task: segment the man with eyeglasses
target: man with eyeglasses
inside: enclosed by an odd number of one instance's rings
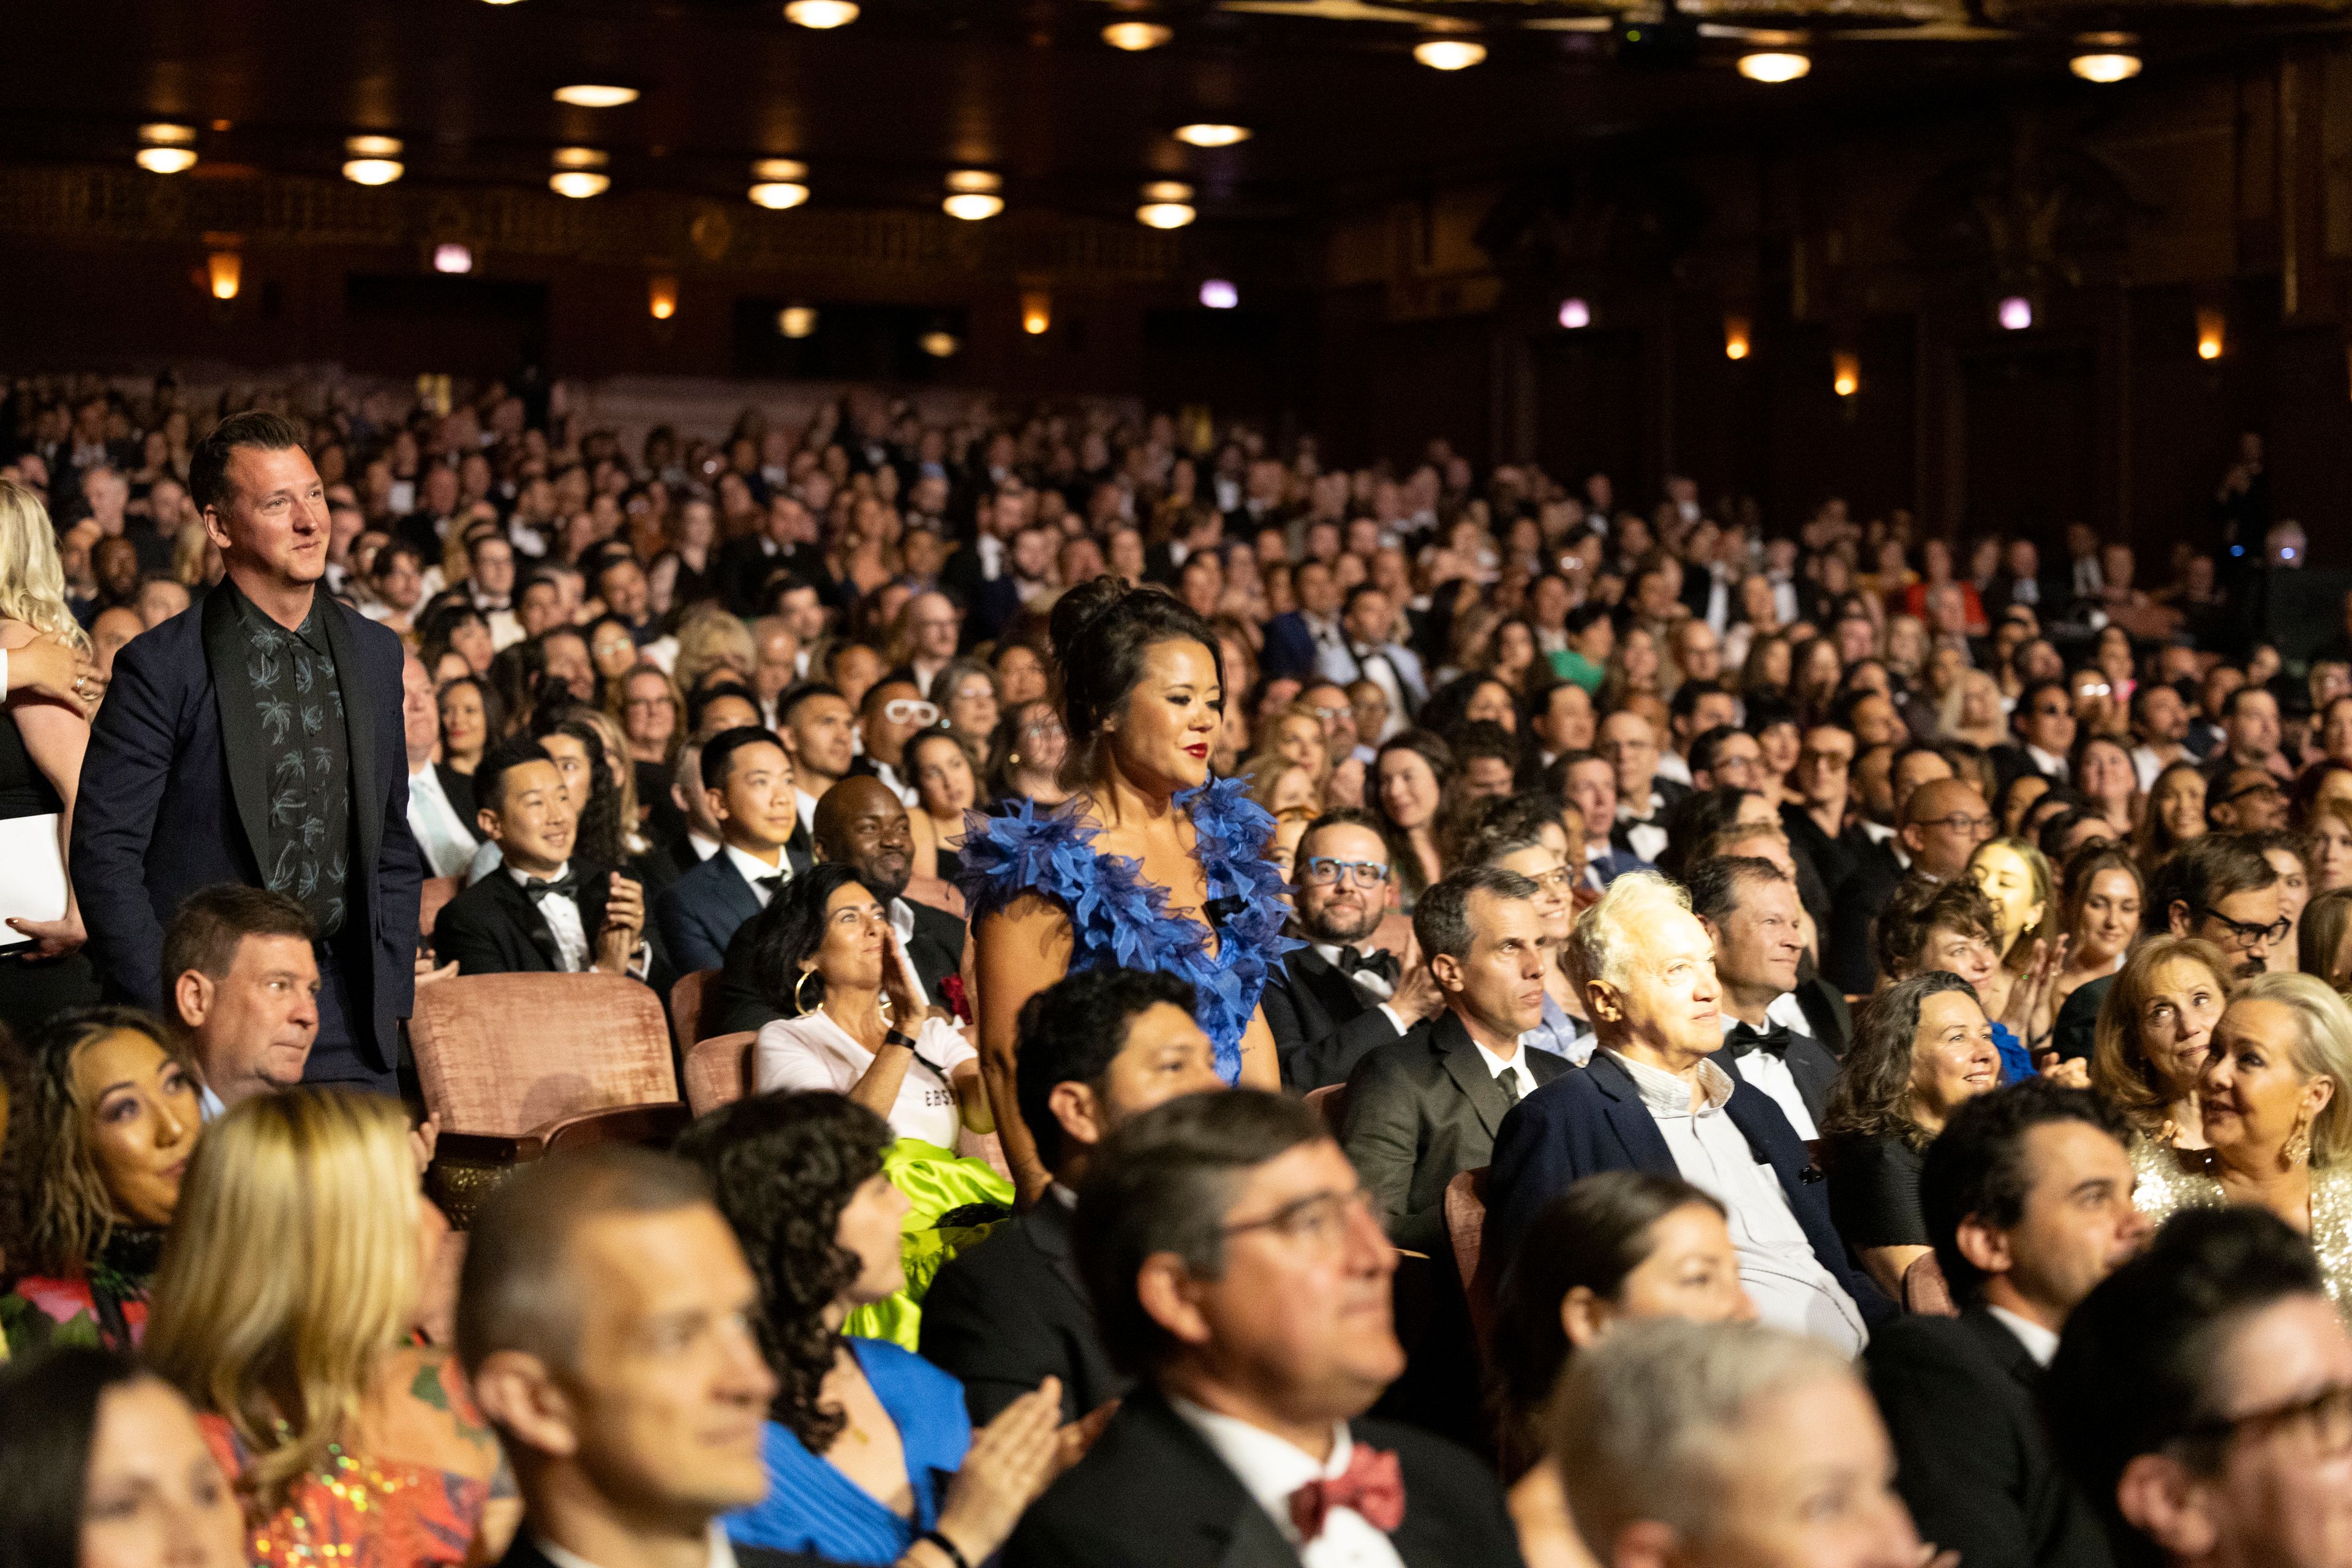
[[[1906,805],[1899,837],[1915,868],[1940,879],[1963,874],[1976,847],[1992,836],[1998,822],[1974,784],[1955,777],[1929,780],[1913,792]]]
[[[1262,996],[1262,1008],[1276,1040],[1284,1085],[1299,1092],[1346,1081],[1356,1064],[1372,1050],[1395,1041],[1438,1010],[1437,988],[1412,944],[1402,955],[1366,947],[1397,900],[1386,843],[1370,815],[1352,808],[1334,808],[1311,823],[1297,847],[1293,927],[1309,944],[1283,957]]]
[[[1334,767],[1352,758],[1369,768],[1377,755],[1370,745],[1365,744],[1358,725],[1356,713],[1345,688],[1332,681],[1316,680],[1303,687],[1297,700],[1313,710],[1324,728],[1328,758]]]
[[[1405,1365],[1390,1309],[1396,1255],[1350,1163],[1311,1109],[1288,1097],[1240,1089],[1179,1099],[1139,1115],[1106,1139],[1081,1189],[1074,1228],[1077,1255],[1110,1356],[1139,1382],[1086,1455],[1029,1509],[1002,1556],[1008,1568],[1210,1568],[1225,1563],[1297,1563],[1303,1568],[1505,1568],[1521,1558],[1492,1468],[1417,1428],[1363,1418]]]
[[[2036,773],[2058,786],[2069,783],[2068,759],[2077,732],[2077,717],[2072,690],[2063,679],[2034,679],[2024,688],[2011,716],[2011,724],[2019,743],[1994,747],[1991,754],[2000,787],[2004,790],[2014,778],[2029,773]]]
[[[2252,764],[2231,766],[2215,775],[2210,789],[2206,810],[2208,825],[2214,833],[2246,833],[2269,831],[2286,827],[2289,816],[2287,797],[2277,778],[2264,767]]]
[[[922,698],[912,680],[887,678],[876,683],[865,695],[857,728],[863,743],[863,767],[853,766],[852,773],[869,772],[893,791],[909,807],[919,806],[921,800],[912,783],[903,775],[906,742],[923,730],[935,726],[940,719],[940,708]]]

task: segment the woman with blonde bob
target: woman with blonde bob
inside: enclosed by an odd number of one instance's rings
[[[2167,935],[2151,938],[2134,950],[2105,996],[2095,1027],[2089,1086],[2133,1123],[2146,1141],[2156,1146],[2197,1149],[2205,1145],[2197,1088],[2218,1025],[2229,1002],[2231,964],[2218,947],[2201,939]]]
[[[497,1562],[519,1518],[519,1505],[492,1494],[502,1471],[496,1439],[473,1408],[452,1356],[414,1342],[426,1263],[446,1224],[422,1196],[405,1116],[398,1101],[331,1089],[301,1089],[241,1101],[208,1129],[192,1165],[153,1290],[148,1360],[197,1406],[206,1438],[244,1501],[255,1563],[311,1563],[364,1540],[360,1560],[415,1564]]]

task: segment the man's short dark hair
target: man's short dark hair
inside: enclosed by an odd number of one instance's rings
[[[1048,1104],[1055,1086],[1075,1080],[1097,1089],[1123,1048],[1131,1022],[1155,1005],[1171,1005],[1192,1016],[1197,1011],[1197,995],[1191,984],[1174,973],[1112,966],[1076,972],[1030,998],[1021,1010],[1017,1025],[1016,1098],[1023,1121],[1032,1132],[1040,1159],[1050,1166],[1060,1157],[1061,1129]]]
[[[1929,1239],[1948,1286],[1963,1304],[1979,1300],[1986,1277],[1958,1251],[1958,1227],[1971,1216],[1994,1229],[2010,1230],[2021,1224],[2033,1177],[2025,1155],[2027,1136],[2036,1127],[2068,1121],[2081,1121],[2128,1146],[2132,1130],[2120,1112],[2087,1090],[2063,1087],[2046,1078],[2033,1077],[1970,1099],[1957,1110],[1926,1153],[1918,1194]]]
[[[245,447],[273,452],[303,447],[303,431],[294,421],[274,413],[252,409],[226,416],[194,446],[189,456],[187,489],[199,512],[226,507],[233,492],[226,475],[233,451]]]
[[[1317,1112],[1299,1100],[1262,1090],[1244,1089],[1184,1096],[1145,1111],[1111,1133],[1090,1163],[1074,1219],[1075,1247],[1106,1348],[1116,1364],[1134,1375],[1145,1374],[1167,1352],[1167,1335],[1137,1298],[1137,1280],[1144,1263],[1157,1254],[1173,1253],[1197,1276],[1213,1279],[1223,1273],[1225,1216],[1251,1171],[1297,1147],[1327,1140],[1331,1136]]]
[[[2143,1542],[2119,1514],[2117,1485],[2131,1459],[2179,1446],[2200,1470],[2219,1463],[2229,1431],[2220,1384],[2224,1336],[2232,1326],[2279,1302],[2305,1296],[2326,1300],[2324,1279],[2309,1242],[2273,1214],[2249,1206],[2184,1209],[2165,1224],[2142,1253],[2120,1266],[2074,1309],[2042,1386],[2041,1402],[2055,1456],[2106,1523],[2113,1541]],[[2142,1552],[2136,1561],[2161,1562],[2154,1552]]]
[[[2222,702],[2220,719],[2225,721],[2235,718],[2243,700],[2252,696],[2273,696],[2275,704],[2275,698],[2267,686],[2249,682],[2235,688]]]
[[[1425,959],[1445,954],[1460,960],[1467,957],[1474,938],[1466,907],[1472,894],[1483,892],[1507,900],[1532,900],[1539,896],[1537,883],[1517,872],[1492,866],[1475,866],[1457,869],[1425,889],[1417,900],[1412,918],[1414,936]]]
[[[1685,680],[1677,687],[1670,702],[1669,710],[1671,718],[1686,720],[1693,716],[1701,699],[1709,696],[1729,696],[1728,690],[1718,680]]]
[[[703,742],[699,761],[700,775],[706,790],[723,791],[728,780],[734,754],[747,746],[764,743],[782,748],[782,742],[773,731],[761,725],[743,725],[720,731]]]
[[[175,1010],[169,1005],[170,991],[180,975],[193,970],[217,983],[229,973],[241,942],[248,936],[287,936],[315,943],[317,925],[305,905],[279,892],[241,884],[216,884],[190,893],[179,905],[163,937],[162,970],[168,1015]]]
[[[1460,725],[1451,742],[1457,768],[1465,768],[1471,760],[1483,757],[1503,760],[1516,770],[1521,756],[1521,746],[1510,731],[1492,721],[1475,721]]]
[[[1296,853],[1301,865],[1307,854],[1307,846],[1321,831],[1345,826],[1360,827],[1387,842],[1380,821],[1368,811],[1353,807],[1339,806],[1328,809],[1309,823],[1296,847]]]
[[[2209,833],[2179,847],[2157,868],[2151,879],[2144,922],[2147,931],[2159,935],[2170,930],[2170,906],[2177,901],[2187,905],[2191,924],[2212,911],[2218,902],[2242,892],[2262,890],[2276,884],[2279,873],[2244,835]]]
[[[761,707],[757,696],[751,687],[739,680],[730,679],[706,684],[688,695],[687,708],[687,727],[689,733],[699,732],[703,718],[712,705],[725,698],[738,698],[748,703],[756,713]]]
[[[1726,724],[1715,726],[1703,732],[1692,742],[1687,761],[1693,773],[1705,773],[1713,774],[1717,752],[1726,742],[1747,732],[1737,726]]]
[[[2071,713],[2074,702],[2072,689],[2064,679],[2050,677],[2043,677],[2028,681],[2021,690],[2011,714],[2012,725],[2021,735],[2025,721],[2032,712],[2036,700],[2043,692],[2054,690],[2065,698]],[[2021,644],[2020,655],[2033,643]]]
[[[797,709],[807,701],[818,697],[831,697],[845,700],[838,689],[827,682],[805,681],[787,689],[777,700],[776,714],[779,724],[789,726]]]
[[[514,768],[530,762],[553,762],[551,755],[538,740],[518,734],[508,738],[488,748],[478,764],[472,782],[477,807],[502,812],[506,774]]]
[[[1790,877],[1773,862],[1758,857],[1726,856],[1702,859],[1691,865],[1683,879],[1691,900],[1693,914],[1717,924],[1737,910],[1745,889],[1755,883],[1794,885]]]

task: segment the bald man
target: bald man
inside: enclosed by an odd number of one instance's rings
[[[1974,849],[1991,836],[1998,823],[1978,788],[1955,777],[1928,780],[1914,791],[1906,802],[1900,830],[1901,842],[1916,866],[1942,879],[1962,874]]]

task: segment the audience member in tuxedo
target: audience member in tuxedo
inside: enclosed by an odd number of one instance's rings
[[[646,826],[656,837],[646,860],[665,859],[665,887],[718,852],[722,843],[719,824],[710,814],[700,770],[701,738],[690,738],[683,742],[667,770],[668,816],[675,826],[666,837],[656,831],[664,815],[658,811]],[[796,788],[793,847],[806,849],[807,826],[798,818]]]
[[[1711,1059],[1722,1047],[1719,997],[1711,942],[1681,889],[1653,872],[1621,877],[1578,921],[1570,948],[1570,969],[1586,994],[1599,1045],[1586,1069],[1565,1075],[1526,1099],[1506,1118],[1496,1136],[1489,1176],[1486,1244],[1507,1268],[1537,1212],[1582,1177],[1603,1170],[1633,1169],[1689,1179],[1725,1205],[1751,1291],[1765,1320],[1822,1337],[1851,1353],[1864,1342],[1866,1321],[1886,1311],[1885,1299],[1848,1265],[1818,1173],[1779,1105],[1755,1086],[1734,1079]]]
[[[1998,822],[1977,787],[1964,780],[1953,778],[1929,781],[1913,792],[1901,816],[1900,838],[1915,871],[1941,880],[1964,875],[1976,847],[1993,836]]]
[[[795,767],[798,808],[804,821],[814,824],[818,802],[833,786],[852,773],[855,763],[855,711],[835,688],[815,682],[807,682],[787,690],[776,702],[780,732]]]
[[[709,1174],[715,1198],[759,1283],[758,1345],[777,1384],[761,1439],[768,1495],[724,1521],[734,1542],[856,1563],[888,1564],[942,1526],[948,1487],[975,1441],[956,1380],[900,1345],[845,1331],[856,1309],[883,1302],[906,1286],[899,1236],[909,1205],[883,1169],[892,1130],[872,1112],[835,1093],[759,1095],[710,1114],[688,1132],[678,1152]],[[999,1440],[1017,1433],[1042,1484],[1054,1451],[1061,1392],[1050,1378],[1013,1402],[999,1420]]]
[[[1713,942],[1715,966],[1721,991],[1722,1050],[1716,1058],[1733,1077],[1760,1089],[1779,1105],[1801,1140],[1814,1139],[1852,1027],[1843,998],[1817,981],[1800,988],[1804,915],[1794,884],[1770,861],[1750,858],[1719,858],[1696,864],[1685,879],[1693,910]]]
[[[1970,984],[1955,974],[1933,968],[1888,984],[1866,1005],[1822,1126],[1822,1162],[1830,1173],[1831,1210],[1840,1233],[1869,1274],[1891,1297],[1906,1300],[1906,1273],[1928,1255],[1933,1243],[1920,1201],[1921,1168],[1926,1151],[1960,1105],[2000,1086],[2002,1064],[1983,1010]]]
[[[1257,1089],[1179,1098],[1133,1119],[1105,1142],[1078,1200],[1076,1247],[1105,1341],[1118,1364],[1139,1381],[1086,1455],[1032,1507],[1006,1549],[1007,1568],[1202,1568],[1237,1563],[1473,1567],[1519,1561],[1493,1473],[1464,1452],[1414,1429],[1360,1418],[1403,1367],[1390,1313],[1394,1255],[1347,1159],[1308,1107]]]
[[[1616,822],[1612,834],[1612,846],[1654,865],[1666,843],[1665,819],[1668,810],[1687,794],[1687,786],[1656,775],[1659,750],[1655,730],[1638,711],[1621,710],[1609,715],[1600,725],[1600,751],[1613,765],[1617,795]]]
[[[245,1568],[247,1537],[236,1494],[212,1458],[186,1399],[126,1352],[75,1344],[0,1369],[0,1561],[14,1568]]]
[[[912,679],[887,679],[875,683],[867,691],[861,706],[856,729],[863,745],[860,771],[880,779],[910,808],[921,804],[906,764],[905,751],[908,742],[915,735],[940,723],[940,706],[923,699]]]
[[[184,1054],[195,1068],[203,1112],[208,1120],[246,1099],[299,1085],[318,1029],[316,929],[305,906],[284,895],[240,884],[222,884],[190,894],[166,930],[163,950],[172,1014]]]
[[[1845,1358],[1821,1342],[1756,1323],[1697,1323],[1665,1318],[1627,1326],[1572,1358],[1550,1422],[1551,1447],[1578,1530],[1595,1560],[1614,1568],[1918,1568],[1923,1563],[1949,1563],[1923,1547],[1902,1499],[1892,1487],[1895,1455],[1863,1383]]]
[[[1620,849],[1614,840],[1617,799],[1614,764],[1597,752],[1569,752],[1557,758],[1547,772],[1547,785],[1575,807],[1584,826],[1582,887],[1597,891],[1627,871],[1651,868],[1651,864],[1629,849]]]
[[[1969,1563],[2096,1568],[2109,1559],[2098,1519],[2056,1467],[2035,1401],[2047,1363],[2074,1307],[2144,1243],[2149,1225],[2134,1205],[2128,1124],[2088,1093],[2035,1079],[1988,1093],[1959,1108],[1929,1150],[1919,1184],[1920,1207],[1959,1315],[1909,1315],[1880,1330],[1864,1353],[1865,1373],[1897,1452],[1896,1483],[1921,1530]]]
[[[2011,718],[2017,743],[1994,747],[1991,755],[2000,784],[2005,788],[2012,779],[2030,773],[2048,779],[2053,786],[2069,782],[2067,760],[2073,750],[2078,721],[2072,691],[2063,679],[2045,679],[2030,682],[2021,693]]]
[[[1487,1394],[1511,1511],[1529,1563],[1584,1562],[1557,1471],[1546,1456],[1545,1416],[1569,1359],[1622,1323],[1668,1316],[1706,1323],[1754,1318],[1722,1206],[1704,1192],[1676,1177],[1619,1170],[1587,1177],[1538,1214],[1523,1257],[1502,1283]]]
[[[1436,1255],[1447,1250],[1444,1190],[1455,1174],[1487,1164],[1496,1130],[1514,1104],[1570,1068],[1564,1058],[1523,1048],[1519,1037],[1540,1023],[1547,952],[1534,881],[1499,867],[1477,867],[1454,872],[1424,892],[1413,914],[1415,941],[1439,992],[1439,1010],[1401,1038],[1370,1051],[1348,1079],[1339,1139],[1397,1246]]]
[[[763,722],[760,702],[752,689],[731,676],[725,667],[716,667],[688,696],[686,718],[688,732],[694,738],[704,740],[730,729],[760,725]]]
[[[1351,808],[1337,808],[1311,822],[1297,847],[1292,928],[1310,944],[1286,956],[1274,971],[1261,1003],[1280,1055],[1285,1086],[1300,1092],[1344,1081],[1367,1053],[1404,1035],[1440,1006],[1434,982],[1422,963],[1406,972],[1402,955],[1364,949],[1396,901],[1389,848],[1374,817]]]
[[[2188,1565],[2269,1564],[2284,1568],[2320,1568],[2342,1560],[2346,1518],[2352,1506],[2352,1341],[2330,1299],[2310,1241],[2272,1213],[2248,1205],[2183,1211],[2163,1226],[2139,1255],[2117,1268],[2074,1308],[2042,1383],[2041,1406],[2059,1460],[2107,1525],[2117,1563]]]
[[[1112,1366],[1097,1330],[1074,1255],[1071,1230],[1075,1205],[1098,1148],[1111,1132],[1150,1108],[1186,1094],[1223,1089],[1211,1044],[1193,1018],[1196,999],[1189,983],[1165,973],[1108,967],[1075,973],[1031,999],[1021,1020],[1017,1084],[1023,1116],[1055,1183],[1044,1199],[941,1268],[924,1298],[920,1348],[924,1357],[960,1380],[972,1420],[985,1422],[1051,1377],[1060,1384],[1065,1422],[1103,1412],[1127,1392],[1130,1382]]]
[[[439,711],[432,682],[423,661],[411,652],[403,661],[403,712],[408,784],[406,820],[430,877],[464,876],[479,846],[470,827],[470,814],[459,801],[472,802],[471,780],[449,772],[434,759],[441,740]]]
[[[853,866],[866,887],[885,904],[900,945],[914,969],[919,1005],[948,1005],[944,980],[961,971],[966,934],[965,923],[951,914],[905,897],[913,867],[912,828],[906,806],[880,780],[850,777],[827,791],[812,821],[817,859]]]
[[[700,746],[699,765],[705,809],[720,830],[721,850],[683,873],[656,898],[654,914],[670,959],[682,973],[719,968],[735,932],[766,908],[789,878],[806,869],[811,861],[788,848],[797,819],[793,765],[777,735],[763,728],[747,726],[719,732]]]
[[[1341,618],[1343,592],[1329,565],[1318,560],[1301,563],[1292,578],[1299,607],[1272,618],[1265,625],[1260,673],[1266,678],[1289,677],[1304,680],[1320,673],[1329,679],[1342,679],[1334,670],[1318,670],[1320,660],[1328,655],[1335,658],[1349,658]]]
[[[463,973],[597,972],[632,975],[666,993],[667,968],[645,930],[643,894],[637,883],[609,867],[573,860],[579,814],[553,759],[539,742],[516,737],[487,752],[475,779],[481,832],[500,852],[501,865],[445,905],[436,920],[432,943],[438,962],[457,963]]]

